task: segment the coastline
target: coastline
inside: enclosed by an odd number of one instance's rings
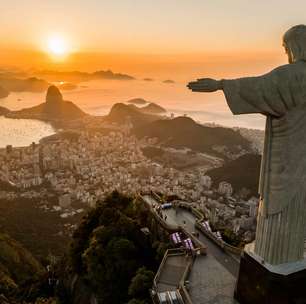
[[[26,115],[19,116],[12,115],[8,115],[12,113],[9,113],[5,115],[0,115],[0,119],[3,118],[10,120],[14,120],[34,122],[39,122],[46,125],[52,127],[52,132],[49,132],[45,135],[41,136],[37,142],[38,143],[45,138],[49,137],[48,136],[56,134],[62,130],[81,129],[84,125],[84,120],[88,119],[100,119],[106,116],[94,116],[89,114],[82,119],[74,121],[64,122],[61,120],[52,120],[44,118],[38,116],[36,117],[32,115],[30,117]],[[237,127],[230,127],[219,124],[213,123],[205,123],[197,121],[199,124],[213,128],[216,127],[220,127],[232,129],[236,131],[241,133],[242,136],[246,138],[250,141],[260,145],[261,147],[261,141],[263,144],[264,135],[264,131],[260,129],[249,128]],[[29,142],[29,144],[19,146],[13,145],[14,147],[23,148],[28,146],[33,142]],[[0,137],[0,150],[5,149],[6,145],[1,144],[1,135]]]
[[[7,145],[11,145],[15,148],[24,148],[30,146],[32,142],[38,143],[43,138],[57,133],[60,129],[55,127],[48,122],[36,119],[12,118],[7,117],[4,115],[0,115],[0,126],[1,130],[0,135],[0,150],[5,149]]]

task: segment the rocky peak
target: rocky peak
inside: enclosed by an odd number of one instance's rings
[[[60,91],[57,87],[52,85],[48,89],[46,97],[46,103],[49,104],[58,103],[63,101],[63,97]]]

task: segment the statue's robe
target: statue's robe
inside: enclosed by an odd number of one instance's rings
[[[303,259],[304,243],[304,235],[306,220],[306,62],[300,61],[295,63],[282,66],[262,76],[256,77],[250,77],[233,80],[224,80],[223,89],[227,102],[233,114],[261,113],[267,117],[266,123],[265,142],[261,170],[259,193],[261,198],[259,210],[255,247],[255,253],[271,264],[278,264],[296,261]]]

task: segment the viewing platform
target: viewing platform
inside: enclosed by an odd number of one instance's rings
[[[174,210],[174,208],[163,209],[159,216],[154,207],[150,210],[156,214],[164,225],[171,227],[171,232],[178,231],[183,231],[196,240],[205,247],[205,254],[187,255],[185,251],[177,249],[167,251],[156,275],[153,288],[153,294],[169,292],[176,292],[176,300],[172,300],[170,295],[160,299],[155,296],[155,303],[168,304],[176,303],[195,304],[237,304],[233,297],[237,277],[239,269],[239,259],[226,251],[200,231],[197,238],[195,235],[195,226],[197,221],[197,217],[189,211],[184,209]],[[161,204],[152,196],[147,195],[141,198],[150,206],[157,206]]]

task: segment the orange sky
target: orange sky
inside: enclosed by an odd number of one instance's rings
[[[115,71],[133,74],[143,77],[153,77],[157,75],[185,78],[198,74],[219,77],[232,77],[240,75],[261,73],[287,61],[281,46],[281,35],[291,26],[305,21],[306,0],[292,0],[289,5],[287,1],[275,0],[259,0],[253,1],[237,0],[233,1],[223,0],[94,0],[29,0],[25,1],[11,0],[1,2],[0,35],[0,67],[10,67],[26,69],[48,69],[89,71],[101,69],[111,69]],[[56,60],[47,53],[48,42],[53,35],[59,35],[65,40],[70,55],[61,61]]]

